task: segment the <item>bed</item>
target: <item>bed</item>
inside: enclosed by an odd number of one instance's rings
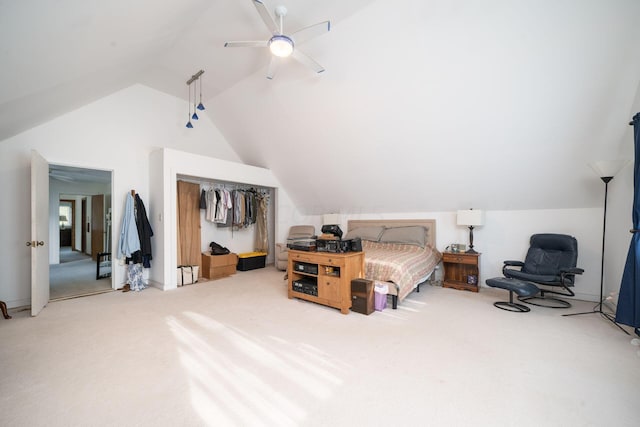
[[[392,300],[392,307],[396,309],[398,303],[414,290],[419,291],[419,286],[430,278],[442,257],[441,253],[435,248],[435,219],[420,219],[416,220],[348,220],[348,230],[345,239],[358,238],[362,239],[362,246],[365,253],[365,278],[373,281],[377,284],[387,284]]]

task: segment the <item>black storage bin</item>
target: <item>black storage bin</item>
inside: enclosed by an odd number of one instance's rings
[[[244,253],[238,254],[238,258],[237,271],[246,271],[265,267],[266,257],[266,253],[256,252],[250,253]]]

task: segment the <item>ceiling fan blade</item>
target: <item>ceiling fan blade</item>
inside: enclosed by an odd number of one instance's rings
[[[269,13],[262,1],[258,0],[253,0],[254,5],[266,26],[272,34],[279,34],[279,29],[271,15]]]
[[[225,42],[224,48],[225,47],[267,47],[268,45],[268,41],[232,41],[230,42]]]
[[[272,55],[268,68],[267,74],[266,78],[272,80],[279,66],[281,59],[281,58]]]
[[[330,21],[324,21],[301,29],[289,35],[297,44],[302,43],[310,39],[323,34],[330,31]]]
[[[75,182],[76,180],[69,176],[63,174],[59,174],[54,172],[50,172],[49,175],[51,178],[66,182]]]
[[[299,49],[295,49],[291,56],[297,60],[317,73],[321,73],[325,71],[323,67],[310,57],[303,53]]]

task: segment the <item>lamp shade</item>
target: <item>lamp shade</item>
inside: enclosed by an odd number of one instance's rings
[[[472,226],[482,226],[484,223],[484,211],[478,210],[468,209],[470,210],[457,210],[457,225]]]
[[[66,216],[67,215],[60,215],[59,217],[59,221],[62,222],[67,222],[68,220]]]
[[[340,215],[338,214],[324,214],[323,217],[323,224],[329,225],[340,224]]]
[[[588,164],[600,178],[609,177],[613,178],[629,161],[625,159],[623,160],[619,160],[597,161]]]

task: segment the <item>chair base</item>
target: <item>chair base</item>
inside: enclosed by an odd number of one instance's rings
[[[567,301],[558,298],[546,296],[543,293],[539,296],[523,297],[519,297],[518,300],[527,304],[541,307],[557,309],[562,309],[569,308],[573,305]],[[542,303],[542,301],[549,301],[549,303]],[[541,302],[532,302],[532,300],[536,300]]]
[[[509,291],[509,301],[507,302],[503,301],[495,302],[494,306],[503,310],[514,312],[528,312],[531,310],[526,306],[514,302],[514,291],[521,298],[530,298],[538,294],[539,288],[535,285],[531,283],[514,279],[502,277],[497,277],[495,278],[487,279],[486,284],[491,287],[504,289]]]
[[[513,312],[529,312],[530,308],[521,304],[515,303],[511,301],[508,302],[502,301],[498,302],[494,302],[494,306],[500,309]]]

